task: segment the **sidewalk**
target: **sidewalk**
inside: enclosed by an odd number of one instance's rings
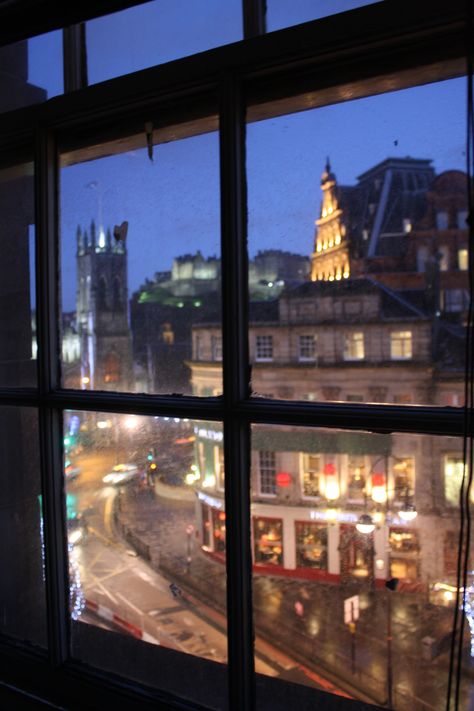
[[[253,574],[254,615],[256,630],[261,637],[310,668],[329,674],[346,683],[349,692],[354,689],[377,704],[384,704],[387,696],[387,613],[385,592],[363,592],[339,585],[275,576]],[[187,526],[195,524],[195,497],[190,489],[157,483],[155,492],[126,490],[116,515],[117,524],[123,536],[152,567],[160,571],[209,606],[225,614],[226,604],[226,576],[224,564],[214,560],[200,550],[195,539],[186,535]],[[392,603],[394,700],[397,711],[440,711],[444,708],[445,687],[447,676],[447,654],[441,654],[431,662],[422,660],[422,639],[429,635],[441,638],[452,626],[452,610],[427,605],[424,597],[416,594],[392,593]],[[359,592],[361,613],[355,636],[355,669],[352,673],[351,654],[351,635],[343,620],[344,599]],[[465,694],[470,693],[465,679]]]

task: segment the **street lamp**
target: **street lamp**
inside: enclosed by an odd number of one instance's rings
[[[371,515],[364,512],[360,517],[356,525],[357,531],[363,534],[370,535],[375,529],[375,524]]]

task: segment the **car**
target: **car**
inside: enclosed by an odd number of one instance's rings
[[[79,475],[81,471],[79,467],[73,465],[73,464],[70,460],[66,460],[65,463],[65,476],[66,480],[70,481],[74,479]]]
[[[141,475],[141,473],[137,465],[129,463],[125,463],[121,464],[118,464],[113,467],[112,471],[107,474],[103,477],[103,483],[110,485],[120,485],[131,482],[133,480],[139,481],[138,480]]]

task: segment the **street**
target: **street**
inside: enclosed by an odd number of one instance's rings
[[[99,619],[106,629],[119,630],[150,643],[225,664],[227,658],[226,617],[195,596],[183,591],[173,580],[153,570],[117,533],[114,518],[114,507],[118,504],[119,488],[105,485],[102,480],[104,474],[112,468],[117,457],[116,452],[103,451],[99,454],[84,454],[76,460],[81,473],[72,481],[68,482],[67,493],[74,496],[76,504],[88,532],[71,554],[78,566],[82,590],[86,605],[81,621],[96,625]],[[333,693],[349,696],[344,691],[320,674],[295,661],[266,641],[258,639],[256,646],[255,666],[258,673],[306,684]],[[170,525],[185,531],[185,521],[192,522],[194,509],[190,501],[163,502],[163,519]],[[128,496],[134,496],[134,484],[127,485]],[[221,576],[226,575],[222,566]]]

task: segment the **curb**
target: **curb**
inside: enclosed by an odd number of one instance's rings
[[[137,626],[131,623],[123,617],[115,613],[108,608],[96,602],[86,598],[86,609],[107,621],[111,622],[119,627],[135,638],[156,644],[160,644],[158,640],[153,637]]]

